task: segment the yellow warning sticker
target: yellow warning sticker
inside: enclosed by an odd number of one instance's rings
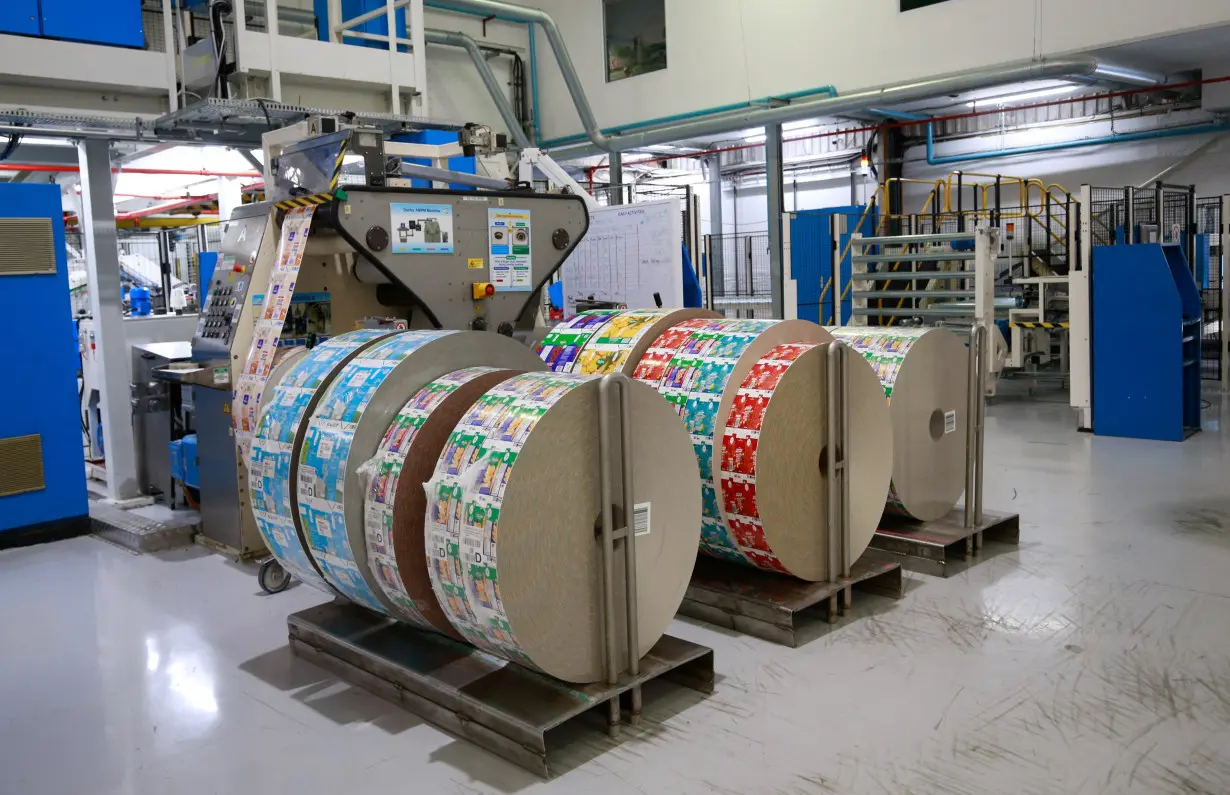
[[[480,258],[468,258],[467,263],[467,267],[470,269],[482,269],[484,266],[484,259]]]

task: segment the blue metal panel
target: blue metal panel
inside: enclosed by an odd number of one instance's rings
[[[208,293],[208,287],[212,281],[212,277],[218,261],[219,254],[215,252],[200,252],[198,256],[198,290],[197,297],[198,305],[203,305]]]
[[[841,235],[837,247],[837,254],[843,254],[840,271],[847,282],[850,274],[850,251],[847,247],[854,231],[861,231],[865,236],[874,234],[877,215],[873,212],[865,212],[863,204],[796,212],[791,223],[791,261],[792,275],[797,280],[798,318],[821,323],[830,323],[834,315],[833,306],[836,297],[832,288],[826,292],[824,288],[832,277],[834,253],[830,219],[835,215],[846,215],[849,232]],[[842,302],[842,324],[849,323],[852,303],[847,291]]]
[[[1200,426],[1200,305],[1198,292],[1180,248],[1174,245],[1138,244],[1094,247],[1093,251],[1092,288],[1093,428],[1094,434],[1180,442]]]
[[[0,0],[0,33],[8,33],[30,35],[40,35],[38,0]]]
[[[458,142],[458,134],[454,131],[428,129],[392,137],[394,141],[432,145],[440,145]],[[464,173],[477,174],[476,157],[455,156],[448,159],[448,169]],[[411,183],[414,188],[432,188],[431,180],[412,178]],[[431,160],[424,158],[405,158],[405,162],[428,166],[432,165]],[[449,185],[450,189],[468,191],[476,190],[472,186],[458,185]]]
[[[44,37],[126,47],[141,48],[146,46],[140,0],[41,0],[41,30]]]
[[[1197,234],[1195,242],[1195,254],[1194,259],[1196,282],[1203,289],[1210,289],[1210,280],[1209,276],[1211,252],[1210,235],[1206,234]]]
[[[69,296],[61,199],[58,185],[0,184],[0,218],[51,218],[57,254],[57,272],[53,275],[0,276],[0,372],[5,373],[5,385],[0,390],[0,438],[40,434],[46,487],[38,491],[0,497],[0,532],[88,514],[76,377],[78,361]]]

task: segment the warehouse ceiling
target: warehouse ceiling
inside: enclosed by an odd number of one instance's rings
[[[1217,74],[1204,75],[1208,77],[1230,73],[1230,25],[1203,29],[1165,37],[1125,44],[1099,51],[1093,54],[1115,62],[1129,63],[1138,68],[1174,72],[1205,68],[1212,63],[1226,66]]]

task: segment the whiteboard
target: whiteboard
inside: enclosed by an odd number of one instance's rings
[[[683,307],[682,252],[682,209],[678,198],[657,201],[592,209],[589,230],[561,268],[565,315],[574,314],[577,300],[592,297],[596,300],[613,301],[635,309],[655,307],[654,293],[659,293],[663,308]]]

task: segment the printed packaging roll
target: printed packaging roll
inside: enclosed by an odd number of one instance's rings
[[[965,410],[968,386],[968,351],[959,337],[943,328],[899,328],[831,327],[832,334],[863,355],[877,373],[890,404],[894,443],[893,481],[887,499],[890,508],[925,522],[947,515],[964,491],[964,467],[967,435]]]
[[[455,427],[427,485],[427,550],[431,583],[450,622],[464,638],[484,650],[570,682],[595,682],[604,676],[601,603],[600,490],[598,444],[598,378],[565,373],[527,373],[497,384],[477,401]],[[631,402],[638,599],[639,654],[644,656],[663,634],[683,598],[695,560],[700,504],[697,470],[689,439],[673,410],[650,389],[634,382],[626,395]],[[615,630],[621,668],[627,657],[621,546],[614,562],[618,624]],[[612,494],[621,495],[620,466],[614,463]],[[615,445],[619,446],[618,424],[612,424]]]
[[[782,344],[763,354],[739,384],[728,413],[720,447],[720,492],[729,545],[751,565],[813,581],[829,580],[828,476],[824,459],[827,448],[828,343]],[[891,477],[893,440],[887,404],[874,371],[854,353],[847,357],[844,370],[848,393],[849,423],[846,451],[850,476],[849,500],[851,561],[856,560],[868,547],[883,512],[883,497]]]
[[[552,370],[558,372],[572,372],[579,354],[586,344],[607,322],[611,317],[620,314],[620,309],[600,309],[581,312],[559,323],[548,333],[536,351],[541,359]]]
[[[408,399],[430,382],[459,368],[488,365],[536,371],[544,366],[529,348],[504,335],[482,332],[436,331],[408,331],[395,334],[368,348],[346,365],[323,393],[308,423],[295,476],[299,518],[310,554],[327,582],[351,601],[413,623],[422,619],[388,598],[368,564],[363,483],[358,468],[374,456],[388,428]]]
[[[738,563],[750,563],[724,520],[715,475],[720,465],[720,440],[738,387],[756,362],[766,353],[781,344],[823,342],[832,338],[820,326],[804,321],[693,319],[672,326],[653,342],[634,370],[634,378],[654,386],[677,411],[690,435],[700,472],[702,504],[700,549],[709,555]]]
[[[329,593],[333,592],[306,551],[298,516],[297,501],[293,477],[298,464],[300,448],[306,430],[304,421],[315,407],[324,388],[348,362],[369,346],[389,335],[385,330],[358,330],[332,338],[301,355],[291,355],[273,368],[248,458],[249,487],[255,523],[266,546],[288,572],[300,580]]]
[[[719,313],[703,309],[652,309],[648,310],[626,310],[608,318],[606,322],[585,344],[577,356],[572,372],[583,374],[604,374],[618,371],[631,375],[645,352],[663,332],[681,322],[694,319],[720,319]]]
[[[424,484],[431,476],[442,449],[460,419],[480,396],[496,384],[524,371],[477,367],[450,372],[426,385],[407,401],[387,429],[375,457],[359,468],[366,483],[364,518],[369,566],[383,593],[419,628],[431,629],[459,638],[439,605],[427,575],[424,534],[426,499]]]

